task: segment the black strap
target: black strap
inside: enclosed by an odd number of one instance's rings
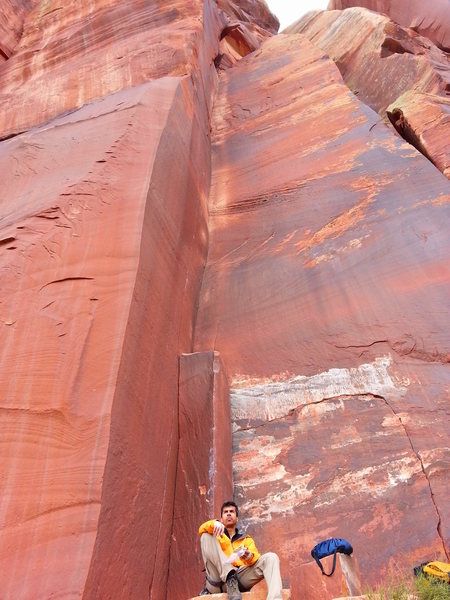
[[[220,589],[221,592],[223,592],[223,590],[222,585],[223,587],[223,582],[221,581],[215,581],[210,578],[206,572],[206,578],[207,582],[211,584],[213,586]]]
[[[319,559],[315,556],[314,557],[317,563],[321,570],[322,574],[328,577],[331,577],[334,573],[336,565],[337,550],[335,549],[334,553],[332,569],[330,573],[329,574],[325,573],[325,572],[321,563]]]

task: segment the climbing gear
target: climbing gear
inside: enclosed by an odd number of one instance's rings
[[[432,561],[423,566],[423,572],[427,575],[431,576],[445,582],[450,583],[450,564],[437,561]]]
[[[237,575],[235,571],[231,571],[228,575],[226,581],[226,588],[228,596],[228,600],[241,600],[242,598],[239,588],[239,583]]]
[[[353,554],[353,549],[351,545],[347,540],[340,538],[332,538],[318,543],[311,551],[311,555],[317,563],[321,570],[323,575],[332,576],[335,570],[337,552],[343,553],[349,555]],[[321,563],[320,559],[333,554],[334,555],[332,569],[329,574],[325,572]]]

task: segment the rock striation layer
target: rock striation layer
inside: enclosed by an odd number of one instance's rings
[[[0,65],[6,60],[10,58],[21,38],[24,26],[24,22],[27,17],[29,12],[38,4],[39,0],[4,0],[0,8]]]

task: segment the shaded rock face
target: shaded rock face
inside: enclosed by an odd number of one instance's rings
[[[450,178],[450,121],[448,116],[450,85],[450,60],[448,54],[436,47],[432,42],[413,31],[399,26],[386,17],[361,8],[351,8],[343,11],[322,11],[308,14],[286,30],[292,33],[301,33],[329,54],[336,63],[346,83],[355,94],[383,117],[388,117],[401,135],[429,158],[446,176]]]
[[[376,12],[385,14],[398,24],[411,28],[431,40],[442,49],[450,52],[450,25],[449,14],[450,4],[448,0],[434,0],[429,6],[420,0],[398,0],[394,3],[389,0],[330,0],[328,7],[329,10],[338,9],[345,9],[351,7],[358,6],[366,8]]]
[[[427,159],[385,126],[376,113],[350,93],[338,69],[323,50],[299,34],[272,36],[279,25],[261,1],[127,2],[108,0],[64,4],[48,1],[2,4],[0,86],[4,109],[0,114],[0,269],[2,492],[0,503],[1,599],[118,597],[177,600],[197,594],[202,581],[196,533],[200,523],[217,515],[222,496],[231,494],[231,420],[235,493],[260,550],[279,552],[286,588],[295,567],[310,560],[309,550],[320,538],[343,534],[353,542],[365,581],[379,578],[393,559],[447,556],[450,536],[448,398],[448,218],[450,185]],[[424,68],[414,72],[418,82],[426,70],[434,87],[422,90],[430,101],[439,95],[439,77],[430,65],[431,49]],[[416,101],[410,111],[420,123],[429,116]],[[409,125],[392,109],[406,134]]]

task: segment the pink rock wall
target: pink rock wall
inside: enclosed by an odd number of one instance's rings
[[[2,427],[12,435],[2,461],[8,480],[2,504],[3,533],[0,552],[5,569],[1,586],[5,597],[27,598],[30,589],[38,590],[41,598],[53,593],[100,597],[119,586],[127,593],[147,594],[156,567],[157,587],[163,586],[167,570],[158,563],[158,552],[167,555],[170,539],[176,457],[177,387],[177,352],[190,345],[190,319],[204,260],[206,228],[201,199],[207,179],[193,179],[193,163],[202,164],[202,154],[194,151],[196,136],[185,126],[192,90],[173,78],[114,95],[47,126],[3,143],[1,162],[2,181],[8,181],[9,205],[4,201],[3,253],[2,324],[4,337],[2,395],[5,400]],[[165,152],[178,161],[167,179]],[[165,346],[161,349],[159,328],[164,331]],[[190,218],[185,219],[186,202],[191,203]],[[192,123],[200,135],[205,133],[199,122]],[[138,578],[128,576],[138,569],[143,574]],[[179,276],[190,284],[178,286]]]
[[[2,432],[0,524],[1,600],[57,597],[109,598],[117,596],[169,600],[196,592],[202,575],[195,542],[198,523],[214,514],[231,484],[226,428],[219,443],[217,421],[227,422],[223,369],[230,375],[236,494],[261,550],[280,552],[284,583],[320,537],[345,533],[354,544],[365,577],[374,581],[395,561],[448,555],[450,528],[448,430],[448,238],[445,226],[449,199],[448,181],[422,155],[387,129],[375,113],[351,94],[326,53],[297,34],[269,38],[278,25],[262,2],[173,1],[162,4],[108,0],[63,5],[50,0],[22,14],[11,56],[0,65],[0,90],[5,108],[0,115],[0,243],[1,417]],[[197,464],[191,447],[203,416],[207,421]],[[211,448],[218,453],[212,486],[209,469]],[[190,570],[184,591],[173,573]],[[185,535],[194,548],[184,561]]]
[[[1,201],[1,249],[2,285],[0,301],[2,336],[2,429],[6,446],[1,459],[5,476],[0,510],[2,574],[0,580],[1,598],[60,597],[106,598],[117,595],[166,599],[173,525],[178,449],[178,356],[191,348],[197,298],[207,252],[207,201],[210,179],[209,118],[217,77],[214,62],[218,52],[220,33],[229,18],[211,2],[127,5],[99,0],[85,5],[42,4],[27,18],[17,51],[0,68],[0,88],[6,108],[1,114],[0,175],[4,192]]]
[[[450,87],[450,62],[448,54],[438,48],[430,41],[411,30],[399,26],[386,17],[361,8],[351,8],[343,11],[320,11],[310,13],[288,28],[287,32],[304,34],[333,58],[349,88],[363,101],[385,118],[389,118],[401,135],[426,156],[448,177],[450,160],[450,122],[448,118],[448,91]]]
[[[380,13],[388,15],[392,20],[401,25],[412,28],[423,36],[427,37],[444,50],[450,51],[450,24],[449,15],[450,5],[449,0],[435,0],[429,3],[425,3],[420,0],[397,0],[395,3],[388,0],[330,0],[328,7],[329,10],[338,9],[344,9],[355,6],[361,6]]]
[[[32,8],[37,5],[38,0],[3,0],[0,9],[0,64],[6,60],[8,60],[13,53],[21,37],[25,20]]]

